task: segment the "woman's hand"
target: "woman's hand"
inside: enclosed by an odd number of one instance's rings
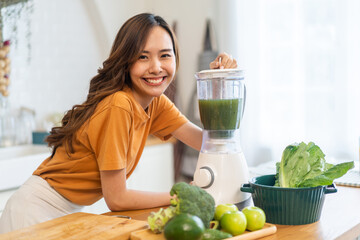
[[[232,58],[232,56],[224,52],[222,53],[220,53],[215,60],[210,63],[210,69],[224,69],[233,68],[237,68],[237,63],[236,59]]]

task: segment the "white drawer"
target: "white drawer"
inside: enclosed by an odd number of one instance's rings
[[[23,184],[32,174],[41,163],[45,159],[50,156],[50,149],[44,145],[23,145],[19,146],[4,148],[0,148],[0,191],[10,189],[17,188]]]

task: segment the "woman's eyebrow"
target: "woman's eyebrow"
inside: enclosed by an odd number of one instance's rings
[[[164,52],[173,51],[173,49],[164,49],[160,50],[160,52]]]
[[[173,51],[173,49],[161,49],[160,52],[169,52]],[[143,50],[142,53],[146,53],[149,54],[150,52],[151,51]]]

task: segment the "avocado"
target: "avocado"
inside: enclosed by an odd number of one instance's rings
[[[190,214],[185,213],[177,215],[167,222],[164,229],[164,235],[167,240],[200,240],[205,230],[204,224],[200,218]]]

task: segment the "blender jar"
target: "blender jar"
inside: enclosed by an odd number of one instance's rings
[[[197,89],[200,117],[204,130],[210,131],[209,136],[216,138],[223,138],[232,137],[234,130],[239,128],[244,109],[245,99],[245,88],[243,71],[238,69],[221,69],[219,70],[207,70],[196,73],[197,83]]]

